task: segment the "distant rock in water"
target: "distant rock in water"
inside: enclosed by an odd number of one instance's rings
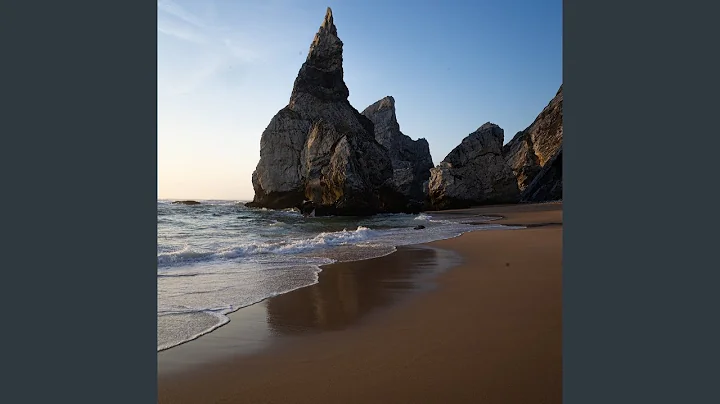
[[[313,202],[312,201],[308,201],[306,200],[300,205],[299,209],[303,216],[309,216],[313,215],[316,208]]]
[[[420,230],[425,229],[425,226],[423,225],[418,225],[414,227],[414,230]]]
[[[477,205],[501,203],[515,203],[519,201],[520,193],[515,176],[503,157],[502,148],[504,137],[504,131],[498,125],[487,122],[476,131],[464,138],[460,145],[453,149],[439,165],[431,170],[430,179],[428,183],[428,195],[432,209],[444,209],[463,208]]]
[[[408,136],[402,133],[396,117],[395,101],[392,96],[387,96],[366,108],[362,113],[374,123],[374,138],[388,150],[390,157],[393,171],[392,184],[395,190],[407,198],[410,204],[421,206],[424,200],[423,183],[429,179],[433,164],[427,140],[423,139],[413,140]]]
[[[192,205],[200,205],[201,203],[196,201],[190,200],[185,200],[183,201],[175,201],[171,203],[175,204]]]
[[[521,193],[521,200],[528,202],[539,202],[562,199],[562,173],[556,170],[562,165],[563,118],[563,94],[561,85],[556,95],[537,117],[533,123],[525,130],[517,133],[513,139],[504,146],[503,153],[508,164],[516,176]],[[552,163],[554,168],[544,169]],[[540,189],[556,191],[551,192],[539,191]],[[540,181],[531,187],[535,180]]]
[[[276,209],[300,207],[304,200],[312,201],[318,215],[362,215],[406,210],[406,200],[393,188],[393,167],[387,150],[375,140],[373,123],[351,106],[348,100],[349,92],[343,78],[343,43],[338,36],[331,9],[328,8],[323,22],[313,40],[308,55],[297,76],[288,105],[274,116],[262,135],[260,145],[260,160],[252,176],[252,182],[255,193],[254,199],[246,206]]]

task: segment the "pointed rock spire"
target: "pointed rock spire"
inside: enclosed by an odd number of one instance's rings
[[[337,35],[337,30],[334,24],[332,11],[330,7],[328,7],[326,11],[326,15],[325,15],[323,23],[321,24],[321,28],[323,28],[327,30],[331,33],[335,35]]]
[[[306,60],[300,70],[295,82],[290,101],[291,109],[299,96],[310,95],[322,101],[346,101],[350,94],[343,78],[342,56],[343,44],[337,35],[337,31],[332,14],[332,10],[328,7],[323,21],[311,44]]]
[[[331,10],[328,9],[296,79],[289,104],[275,115],[260,138],[260,160],[252,177],[255,199],[246,206],[279,209],[306,206],[305,201],[311,201],[317,216],[330,215],[362,215],[381,212],[417,211],[397,189],[393,188],[393,165],[388,150],[375,139],[373,121],[358,112],[348,101],[348,90],[343,80],[342,56],[343,44],[338,37]]]

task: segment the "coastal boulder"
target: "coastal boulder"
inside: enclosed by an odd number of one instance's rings
[[[305,200],[312,202],[317,215],[363,215],[386,211],[398,211],[403,209],[403,198],[392,188],[393,169],[388,150],[375,140],[373,122],[358,112],[348,101],[349,91],[343,79],[343,44],[338,36],[331,9],[328,8],[323,22],[313,40],[306,60],[303,64],[295,81],[288,105],[275,115],[261,136],[260,159],[252,176],[252,182],[255,193],[254,199],[246,206],[278,209],[301,206]]]
[[[387,96],[366,108],[362,114],[373,122],[375,139],[388,150],[393,171],[392,180],[393,189],[408,199],[408,204],[421,205],[424,199],[423,184],[430,178],[430,171],[433,167],[433,162],[430,154],[429,145],[426,139],[413,140],[408,136],[402,133],[396,117],[395,100],[392,96]]]
[[[562,178],[559,172],[543,169],[549,164],[556,164],[552,170],[556,170],[562,159],[561,151],[563,138],[563,94],[561,85],[556,95],[536,118],[534,122],[523,131],[517,133],[511,141],[503,147],[503,153],[508,164],[512,169],[517,179],[519,189],[522,193],[521,200],[540,202],[553,199],[542,199],[551,198],[562,199]],[[559,197],[556,193],[537,193],[539,188],[560,190]],[[532,190],[527,189],[537,178],[541,178]],[[551,181],[546,184],[542,181]],[[545,173],[540,176],[541,171]]]
[[[430,205],[434,209],[445,209],[462,208],[478,205],[500,203],[515,203],[519,201],[520,193],[515,176],[503,157],[502,148],[504,137],[504,131],[498,125],[487,122],[477,130],[463,139],[460,145],[453,149],[439,165],[432,169],[428,185],[428,193]]]

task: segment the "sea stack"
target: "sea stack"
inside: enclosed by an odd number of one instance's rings
[[[261,137],[260,160],[252,176],[255,198],[247,206],[279,209],[300,206],[305,201],[311,201],[317,215],[363,215],[404,210],[406,200],[392,187],[393,169],[388,150],[376,141],[373,122],[358,112],[348,101],[349,91],[343,79],[343,43],[338,36],[331,9],[328,8],[323,21],[310,47],[306,60],[303,64],[295,81],[288,105],[274,116]]]
[[[513,139],[504,146],[503,151],[506,160],[516,176],[521,195],[521,202],[542,202],[562,199],[562,153],[563,131],[563,94],[561,85],[555,96],[537,117],[533,123],[523,131],[517,133]]]
[[[395,99],[391,96],[387,96],[366,108],[362,113],[373,122],[375,139],[388,150],[390,157],[393,171],[392,184],[395,190],[407,198],[409,206],[422,207],[424,198],[423,185],[429,178],[433,164],[427,140],[423,138],[414,141],[408,136],[402,133],[396,116]]]
[[[502,148],[504,137],[504,131],[498,125],[488,122],[462,140],[461,144],[454,148],[438,166],[432,169],[428,187],[428,196],[432,209],[453,209],[488,204],[515,203],[519,201],[520,193],[515,176],[503,157]]]

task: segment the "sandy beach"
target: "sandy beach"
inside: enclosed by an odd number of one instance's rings
[[[497,223],[528,226],[520,230],[479,231],[421,246],[399,248],[397,252],[382,258],[325,266],[317,284],[266,300],[232,314],[230,323],[201,338],[158,354],[158,403],[560,403],[562,399],[562,203],[532,205],[497,206],[442,212],[448,215],[482,214],[504,216]]]

